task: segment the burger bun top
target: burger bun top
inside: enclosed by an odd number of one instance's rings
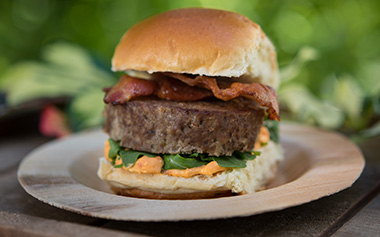
[[[258,25],[242,15],[227,11],[199,8],[189,8],[170,11],[149,18],[135,25],[126,32],[116,48],[112,61],[112,71],[145,71],[149,73],[160,72],[186,73],[200,75],[228,77],[234,78],[239,77],[243,78],[245,82],[259,82],[277,88],[279,83],[276,53],[273,45]]]

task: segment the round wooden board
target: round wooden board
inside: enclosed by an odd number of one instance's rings
[[[19,182],[28,193],[38,199],[56,207],[90,216],[118,220],[149,221],[172,221],[210,219],[252,215],[286,208],[309,202],[340,191],[351,186],[360,175],[365,164],[364,159],[359,149],[346,138],[336,133],[324,131],[315,128],[294,124],[283,123],[281,127],[281,142],[285,151],[285,159],[279,166],[278,174],[266,189],[252,194],[214,199],[188,200],[151,200],[118,196],[112,193],[107,184],[100,180],[96,174],[99,159],[102,155],[103,145],[107,137],[104,133],[98,130],[74,135],[61,140],[52,141],[38,148],[32,152],[24,159],[19,168],[18,173]]]

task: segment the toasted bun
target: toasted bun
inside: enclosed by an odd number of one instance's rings
[[[112,187],[112,189],[116,194],[124,196],[143,198],[152,199],[165,199],[178,200],[195,199],[199,199],[214,198],[231,196],[235,195],[230,191],[228,190],[214,191],[201,192],[185,193],[161,193],[149,191],[147,191],[135,188],[122,188]]]
[[[189,8],[170,11],[152,17],[135,25],[125,33],[115,51],[112,61],[112,70],[117,71],[124,71],[131,70],[152,72],[170,72],[196,74],[212,76],[235,77],[243,77],[246,82],[259,82],[277,88],[279,83],[276,53],[272,44],[258,25],[243,16],[236,13],[221,10],[197,8]]]
[[[211,177],[207,176],[196,176],[189,178],[184,178],[158,174],[137,174],[118,168],[114,168],[104,157],[100,161],[100,166],[98,170],[98,176],[109,183],[115,192],[122,195],[146,198],[163,199],[186,199],[209,198],[233,195],[234,194],[243,194],[252,193],[263,188],[266,183],[275,175],[276,168],[276,163],[282,159],[282,151],[281,146],[270,141],[267,146],[261,149],[262,154],[252,161],[248,161],[246,168],[228,170]]]

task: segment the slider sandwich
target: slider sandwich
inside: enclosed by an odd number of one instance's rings
[[[109,184],[114,192],[121,195],[144,198],[161,199],[188,199],[211,198],[252,193],[263,188],[274,177],[277,163],[283,158],[281,147],[278,142],[279,109],[276,92],[279,82],[276,53],[273,45],[258,25],[241,15],[227,11],[198,8],[189,8],[170,11],[154,16],[135,25],[126,32],[116,48],[112,61],[112,70],[126,72],[112,88],[105,89],[104,131],[110,136],[105,143],[104,156],[100,161],[98,176]]]

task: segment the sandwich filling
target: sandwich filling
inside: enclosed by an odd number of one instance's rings
[[[112,139],[111,138],[105,142],[104,153],[105,158],[112,164],[115,169],[120,168],[132,173],[145,174],[159,174],[185,178],[189,178],[198,175],[203,175],[212,176],[220,172],[222,172],[232,168],[246,168],[246,160],[253,160],[262,153],[256,150],[266,146],[270,139],[270,134],[268,127],[272,130],[272,140],[276,140],[278,131],[273,126],[273,122],[266,125],[261,127],[253,152],[235,152],[230,156],[210,156],[206,154],[201,154],[195,153],[187,155],[156,154],[136,151],[120,146],[120,144]]]
[[[279,120],[277,96],[273,89],[260,83],[250,83],[246,84],[218,78],[218,83],[215,78],[204,76],[192,76],[183,74],[167,73],[155,73],[144,79],[125,75],[121,77],[119,82],[111,88],[105,90],[106,94],[104,100],[107,105],[105,111],[105,130],[111,137],[105,144],[105,157],[115,169],[119,168],[129,172],[140,174],[159,174],[177,177],[188,178],[198,175],[212,176],[229,169],[240,168],[245,168],[247,161],[254,159],[261,154],[257,150],[269,143],[270,137],[277,143],[277,124]],[[263,125],[265,113],[268,118]],[[267,108],[266,113],[263,112],[263,107]]]
[[[154,73],[151,80],[140,79],[126,75],[122,76],[117,84],[110,89],[106,89],[105,103],[110,103],[114,105],[123,104],[133,99],[143,96],[149,96],[153,95],[161,99],[173,101],[198,101],[206,98],[213,97],[225,101],[229,101],[238,97],[242,96],[250,100],[256,101],[262,106],[267,108],[268,118],[274,120],[280,121],[279,113],[279,109],[276,92],[271,87],[258,83],[250,83],[230,82],[216,79],[212,77],[197,75],[199,76],[192,77],[189,75],[174,73]]]
[[[105,89],[104,130],[110,137],[105,146],[105,158],[101,160],[97,176],[110,183],[116,193],[130,196],[171,199],[215,197],[217,191],[227,195],[238,193],[251,193],[261,188],[274,174],[275,165],[282,157],[281,147],[278,142],[279,107],[275,90],[278,84],[278,72],[275,49],[260,27],[243,16],[231,12],[209,9],[194,8],[170,11],[148,19],[134,26],[125,33],[117,47],[112,62],[112,70],[127,72],[113,87]]]

